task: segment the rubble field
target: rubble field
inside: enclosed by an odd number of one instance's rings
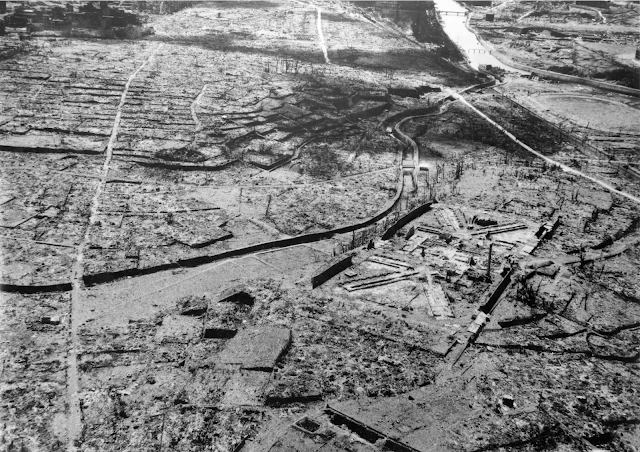
[[[107,2],[110,12],[78,2],[64,13],[58,2],[44,2],[34,14],[9,1],[6,34],[0,37],[0,202],[0,451],[204,451],[231,452],[402,451],[634,451],[640,448],[640,281],[639,98],[582,84],[560,83],[509,71],[494,76],[466,65],[464,52],[442,32],[433,2],[272,1],[164,3],[149,8],[138,2]],[[559,17],[568,28],[610,26],[620,34],[633,24],[638,5],[581,8],[550,1],[538,6],[507,1],[497,7],[491,27],[482,25],[489,7],[470,5],[470,26],[503,50],[501,27]],[[51,9],[66,26],[42,30],[34,17]],[[143,36],[109,22],[123,17],[150,31]]]
[[[476,2],[479,6],[470,5],[471,11],[469,24],[501,54],[518,63],[559,73],[592,78],[621,84],[636,89],[640,88],[639,65],[636,51],[640,38],[637,27],[640,13],[638,5],[631,2],[564,2],[542,1],[538,2],[505,2],[492,8],[480,4],[486,2]]]

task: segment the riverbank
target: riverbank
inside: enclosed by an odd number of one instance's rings
[[[613,4],[606,7],[593,8],[607,23],[585,23],[580,12],[566,9],[566,5],[556,5],[550,9],[538,11],[527,5],[514,3],[496,12],[488,8],[473,6],[470,10],[470,26],[499,53],[499,59],[527,67],[620,85],[635,89],[640,89],[640,72],[634,60],[634,52],[640,42],[640,35],[637,28],[617,23],[615,18],[625,16],[630,20],[637,20],[639,12],[634,8],[625,8]],[[535,12],[536,17],[529,16],[522,20],[514,13],[516,10],[522,17]],[[486,20],[491,14],[492,20]]]

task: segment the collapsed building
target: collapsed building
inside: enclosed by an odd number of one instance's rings
[[[114,2],[88,2],[79,4],[68,3],[64,6],[56,6],[46,7],[40,6],[32,7],[28,5],[18,5],[13,8],[14,12],[4,15],[5,27],[26,29],[31,32],[46,30],[60,30],[70,27],[95,29],[100,28],[125,27],[129,25],[140,25],[140,19],[138,14],[119,6],[114,5]],[[99,8],[94,4],[99,3]]]

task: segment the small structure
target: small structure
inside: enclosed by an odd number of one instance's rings
[[[485,20],[488,22],[494,22],[495,16],[493,13],[487,13],[485,16]]]

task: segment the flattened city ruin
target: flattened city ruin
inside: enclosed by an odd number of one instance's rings
[[[640,449],[640,5],[635,1],[428,0],[391,2],[334,0],[46,2],[0,2],[0,451],[185,451],[248,452],[635,451]]]

